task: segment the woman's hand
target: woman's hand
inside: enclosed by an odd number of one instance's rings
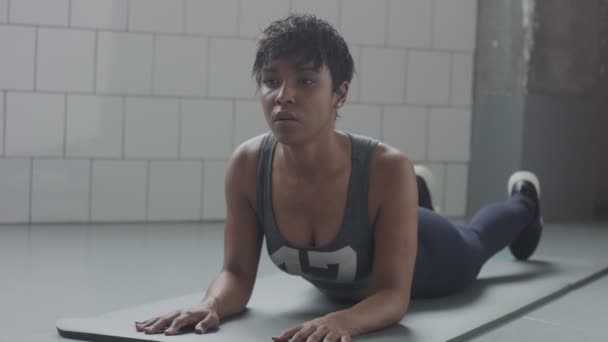
[[[282,333],[280,336],[272,338],[274,342],[305,342],[322,342],[351,342],[351,335],[347,329],[347,323],[344,318],[335,313],[333,313],[304,323],[296,326]]]
[[[151,334],[164,333],[166,335],[174,335],[178,333],[180,329],[193,326],[196,333],[201,334],[205,333],[210,330],[218,327],[219,323],[219,317],[216,310],[205,304],[200,304],[191,308],[183,310],[179,310],[165,315],[152,318],[142,322],[135,322],[137,331]]]

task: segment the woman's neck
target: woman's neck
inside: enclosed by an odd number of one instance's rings
[[[295,145],[295,144],[286,145],[281,143],[277,146],[277,155],[279,158],[279,165],[289,176],[304,180],[313,180],[324,179],[344,169],[347,164],[350,164],[350,138],[344,133],[333,130],[329,134],[325,133],[320,134],[309,142]]]

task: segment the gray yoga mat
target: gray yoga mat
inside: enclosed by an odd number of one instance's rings
[[[518,312],[543,302],[583,284],[601,273],[606,273],[606,263],[591,263],[587,261],[553,259],[519,262],[508,260],[492,259],[484,267],[479,278],[473,286],[457,295],[436,299],[413,301],[407,314],[400,323],[379,331],[353,338],[357,341],[446,341],[461,338],[493,324]],[[134,322],[189,306],[201,300],[203,294],[197,293],[142,305],[89,318],[66,318],[57,321],[57,329],[61,336],[94,341],[149,341],[204,342],[259,341],[270,341],[272,337],[295,325],[348,306],[330,300],[305,281],[299,278],[280,273],[258,279],[247,310],[239,316],[223,321],[218,330],[204,335],[198,335],[191,331],[175,336],[147,335],[135,331]]]

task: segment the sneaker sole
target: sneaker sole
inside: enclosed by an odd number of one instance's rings
[[[435,185],[434,178],[430,169],[425,166],[419,165],[414,165],[415,174],[423,178],[432,196]],[[441,212],[440,211],[440,207],[435,203],[433,203],[433,210],[437,213]]]
[[[511,195],[512,188],[517,182],[521,180],[525,180],[531,182],[535,188],[539,199],[541,198],[541,192],[540,183],[538,177],[534,173],[527,171],[519,171],[512,174],[509,179],[507,191],[508,195]]]

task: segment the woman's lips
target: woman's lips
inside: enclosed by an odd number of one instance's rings
[[[285,111],[280,111],[274,115],[273,120],[274,121],[284,121],[295,120],[296,118],[295,114],[291,112]]]

